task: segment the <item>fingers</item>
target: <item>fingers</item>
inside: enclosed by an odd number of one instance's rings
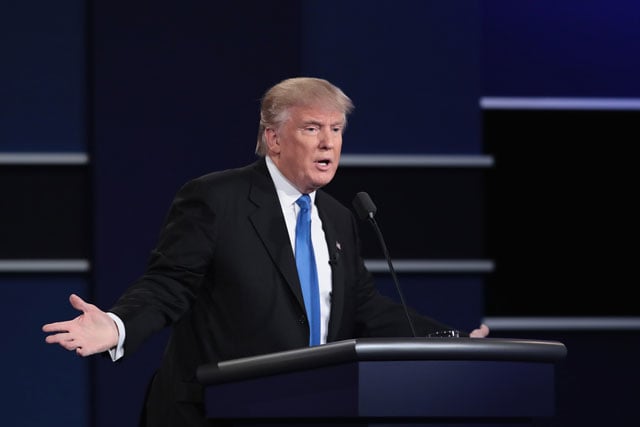
[[[489,329],[487,325],[485,324],[481,324],[479,328],[473,330],[469,335],[470,337],[475,338],[483,338],[489,335]]]
[[[73,351],[77,351],[78,348],[80,348],[79,344],[73,340],[71,340],[67,341],[59,342],[59,345],[66,349],[66,350]]]
[[[61,332],[55,334],[49,335],[45,337],[45,342],[48,344],[57,344],[64,348],[68,350],[75,350],[82,345],[76,338],[73,334],[66,332]]]
[[[71,334],[67,333],[59,333],[54,335],[50,335],[45,338],[46,343],[51,344],[57,344],[67,350],[72,351],[77,351],[81,346],[80,342],[73,338]]]
[[[42,326],[42,331],[49,334],[45,338],[45,342],[49,344],[57,344],[69,351],[74,351],[77,355],[85,357],[97,352],[87,349],[93,345],[92,340],[87,341],[87,333],[91,333],[92,326],[96,326],[91,322],[95,315],[95,306],[86,302],[81,298],[75,294],[71,294],[69,298],[70,304],[77,310],[82,311],[82,314],[71,320],[50,323]]]
[[[93,354],[93,352],[89,352],[84,349],[78,342],[74,341],[67,341],[69,342],[60,343],[61,346],[67,350],[75,352],[78,356],[80,356],[85,357]]]
[[[45,341],[50,344],[57,344],[57,343],[61,344],[65,342],[73,341],[73,336],[69,333],[57,333],[55,334],[46,336]]]
[[[69,332],[73,327],[73,320],[69,320],[71,321],[66,321],[56,322],[48,324],[43,325],[42,330],[43,332],[52,333]]]
[[[72,326],[75,319],[73,320],[57,322],[46,324],[42,327],[42,332],[61,332],[68,331]],[[78,296],[74,294],[71,294],[69,299],[72,306],[76,309],[84,312],[90,305],[83,300]]]
[[[485,337],[489,335],[490,331],[489,327],[485,324],[481,324],[480,328],[481,332],[483,335]]]
[[[47,336],[45,339],[46,343],[51,344],[57,344],[69,351],[74,351],[78,355],[84,357],[91,355],[94,352],[87,351],[83,345],[83,341],[76,338],[70,333],[58,333],[56,334]]]
[[[71,294],[69,298],[70,304],[77,310],[84,312],[89,308],[90,304],[86,303],[83,299],[75,294]]]
[[[92,352],[89,352],[87,351],[82,347],[78,347],[75,351],[78,356],[85,357],[89,356],[95,353]]]

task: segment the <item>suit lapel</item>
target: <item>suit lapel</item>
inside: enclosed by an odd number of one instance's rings
[[[256,231],[266,248],[273,262],[284,278],[300,305],[304,309],[304,303],[296,267],[295,260],[281,208],[273,182],[270,177],[264,159],[255,163],[255,172],[252,177],[252,183],[249,198],[258,208],[248,216]]]

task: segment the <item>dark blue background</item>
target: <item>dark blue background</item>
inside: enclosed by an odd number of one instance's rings
[[[427,1],[238,1],[126,2],[121,0],[63,1],[6,2],[0,8],[0,152],[87,152],[90,158],[93,235],[91,276],[1,276],[3,321],[11,330],[2,358],[6,384],[14,391],[6,402],[3,416],[9,425],[135,426],[146,384],[160,357],[166,334],[153,338],[144,349],[119,365],[102,358],[82,359],[43,344],[42,323],[74,316],[66,301],[69,293],[76,292],[106,309],[141,272],[173,195],[185,180],[212,170],[239,166],[253,159],[260,98],[266,87],[294,75],[313,75],[330,79],[353,97],[356,107],[345,136],[344,153],[483,154],[481,96],[557,96],[640,97],[639,6],[633,1],[514,2],[503,0],[451,2]],[[409,301],[435,316],[467,327],[481,317],[483,277],[469,276],[402,278]],[[388,278],[381,276],[381,288],[393,295]],[[466,301],[468,312],[460,313],[455,296]]]

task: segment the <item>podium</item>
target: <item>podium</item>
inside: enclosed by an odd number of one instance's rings
[[[555,411],[555,365],[566,356],[567,349],[561,342],[491,338],[366,338],[341,341],[318,346],[220,362],[199,367],[197,373],[198,381],[205,385],[205,409],[209,420],[233,426],[280,425],[312,426],[331,425],[377,426],[492,425],[528,425],[536,418],[553,416]]]

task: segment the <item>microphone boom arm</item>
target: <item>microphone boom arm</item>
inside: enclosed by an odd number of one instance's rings
[[[373,215],[370,215],[368,219],[371,224],[372,224],[377,236],[388,264],[391,275],[395,285],[402,305],[410,327],[413,337],[417,337],[417,335],[405,301],[398,279],[389,254],[382,234]]]
[[[417,337],[413,323],[409,313],[407,304],[405,302],[392,262],[381,231],[374,217],[377,210],[375,205],[369,196],[366,192],[358,192],[353,201],[353,205],[356,212],[361,219],[367,219],[372,225],[375,231],[383,251],[384,256],[388,264],[391,275],[393,280],[412,333],[413,337]]]

